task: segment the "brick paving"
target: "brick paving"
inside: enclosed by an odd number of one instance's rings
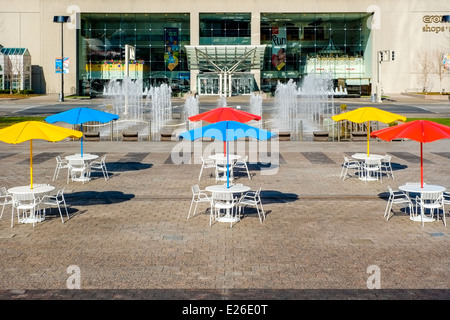
[[[106,182],[99,172],[88,183],[71,182],[67,185],[63,171],[56,182],[51,182],[56,162],[54,155],[65,156],[79,151],[79,141],[52,142],[33,141],[34,157],[42,160],[34,164],[34,183],[51,183],[57,188],[64,188],[71,218],[63,224],[55,211],[35,226],[15,222],[12,229],[10,206],[6,208],[0,223],[0,299],[242,299],[328,299],[332,298],[357,299],[450,299],[449,228],[439,221],[424,224],[409,220],[408,214],[394,206],[395,213],[387,223],[383,217],[387,199],[388,185],[395,189],[404,182],[420,180],[420,164],[412,158],[395,156],[407,153],[420,155],[419,144],[413,141],[391,142],[371,141],[371,153],[391,153],[393,157],[395,179],[384,177],[382,182],[364,182],[353,176],[343,181],[339,177],[343,155],[366,150],[365,142],[338,142],[280,141],[277,148],[271,150],[274,161],[279,152],[280,165],[271,172],[256,162],[250,165],[252,181],[244,174],[236,176],[237,182],[256,188],[262,187],[262,200],[267,217],[264,223],[260,224],[256,211],[249,209],[243,219],[230,229],[229,224],[215,223],[210,228],[206,205],[200,204],[196,215],[188,220],[187,215],[191,198],[191,186],[198,183],[202,188],[216,183],[206,170],[199,182],[199,152],[193,152],[190,163],[176,165],[170,160],[171,151],[180,148],[189,149],[191,142],[84,142],[84,152],[107,154],[106,162],[111,178]],[[8,145],[0,143],[1,168],[0,186],[10,187],[29,183],[29,144]],[[449,187],[449,140],[424,144],[426,182]],[[80,290],[68,290],[69,266],[77,266],[80,271]],[[381,290],[368,290],[369,269],[372,265],[379,268]],[[206,149],[208,142],[191,150]],[[257,154],[257,150],[250,148],[249,153]]]

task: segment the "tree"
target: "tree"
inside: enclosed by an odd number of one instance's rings
[[[433,66],[432,62],[430,58],[431,55],[429,51],[424,50],[419,53],[417,62],[419,74],[419,78],[418,80],[419,84],[422,89],[423,92],[426,93],[430,91],[432,87],[431,77],[430,76],[433,70]]]
[[[432,67],[433,73],[437,74],[437,75],[439,79],[439,93],[442,94],[442,81],[449,75],[448,71],[444,69],[443,60],[445,54],[446,54],[444,50],[437,49],[433,51],[431,55],[432,59]]]

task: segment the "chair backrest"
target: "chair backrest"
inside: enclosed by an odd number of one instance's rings
[[[199,194],[200,192],[200,190],[199,185],[195,185],[191,187],[191,189],[194,195]]]
[[[262,188],[261,187],[256,191],[256,195],[259,201],[261,201],[261,198],[260,197]]]
[[[17,203],[28,203],[33,202],[35,201],[35,197],[34,193],[14,193],[13,196],[14,202]]]
[[[393,189],[389,186],[388,185],[388,189],[391,196],[394,194]]]
[[[228,192],[213,192],[212,195],[213,200],[222,201],[228,201],[233,200],[233,194]]]
[[[390,162],[392,157],[391,156],[386,154],[383,159],[384,162]]]
[[[365,162],[366,165],[369,166],[376,166],[380,165],[380,159],[366,159]]]
[[[8,194],[7,189],[6,191],[6,187],[0,187],[0,197],[7,196]]]
[[[83,160],[70,160],[69,162],[72,167],[82,168],[86,166],[85,161]]]
[[[216,160],[216,162],[215,162],[217,166],[226,167],[227,163],[227,160],[225,159],[223,160]]]
[[[58,190],[56,196],[57,198],[61,198],[59,197],[63,198],[64,197],[64,193],[65,187],[62,187],[64,188]]]
[[[422,192],[421,197],[422,200],[427,201],[434,201],[438,200],[443,197],[443,192]]]
[[[212,159],[206,158],[206,159],[202,156],[201,155],[202,164],[203,166],[210,165],[215,165],[215,161]]]

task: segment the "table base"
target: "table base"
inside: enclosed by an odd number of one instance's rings
[[[239,221],[239,218],[237,217],[225,216],[221,216],[223,217],[218,217],[217,216],[216,221],[221,222],[225,222],[230,223]]]
[[[72,181],[84,182],[92,180],[88,177],[76,177],[78,178],[73,178]]]
[[[41,222],[45,220],[45,217],[40,218],[36,217],[25,217],[27,218],[19,219],[20,224],[21,223],[34,223]]]
[[[417,222],[421,222],[422,220],[421,221],[421,216],[420,215],[416,216],[410,217],[410,220]],[[424,216],[423,219],[424,222],[431,222],[435,221],[435,219],[430,217]]]
[[[365,177],[367,176],[363,176],[359,177],[360,180],[367,181],[377,181],[380,180],[376,177],[371,176]]]

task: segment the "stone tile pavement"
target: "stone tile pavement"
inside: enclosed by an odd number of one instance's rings
[[[422,228],[420,223],[409,220],[408,214],[394,207],[395,213],[387,223],[383,217],[389,185],[395,189],[406,181],[418,181],[420,177],[420,164],[414,156],[420,155],[419,144],[413,141],[391,142],[371,142],[371,153],[393,153],[395,179],[385,176],[382,182],[364,182],[353,176],[343,181],[339,177],[343,155],[366,151],[365,142],[342,142],[282,141],[268,146],[273,165],[271,170],[250,156],[252,181],[243,174],[236,177],[237,182],[256,188],[262,187],[262,198],[267,217],[262,225],[255,211],[246,210],[247,215],[231,229],[228,224],[216,223],[210,227],[205,205],[199,205],[197,214],[188,221],[187,214],[191,199],[191,186],[198,183],[202,188],[215,183],[206,171],[198,182],[199,167],[198,160],[202,150],[212,150],[207,143],[193,146],[187,142],[85,142],[84,152],[107,154],[106,162],[111,178],[106,182],[99,172],[87,183],[66,182],[63,172],[55,183],[51,181],[56,162],[54,156],[71,154],[79,151],[79,141],[54,142],[34,141],[34,162],[34,183],[51,183],[58,188],[64,187],[71,218],[63,224],[54,210],[43,222],[36,225],[14,223],[11,229],[11,207],[6,208],[0,223],[0,299],[233,299],[237,298],[314,299],[344,298],[357,299],[448,299],[450,283],[449,229],[441,221],[428,223]],[[29,183],[29,143],[9,145],[2,143],[0,147],[1,167],[0,186],[10,187]],[[438,141],[424,145],[425,163],[425,182],[449,186],[450,169],[448,154],[450,141]],[[191,163],[175,164],[179,150],[191,152]],[[381,289],[368,290],[376,275]],[[79,281],[71,282],[75,274],[73,266],[79,267]],[[262,150],[247,146],[248,152],[254,156]],[[79,283],[81,290],[67,290],[73,283]]]

